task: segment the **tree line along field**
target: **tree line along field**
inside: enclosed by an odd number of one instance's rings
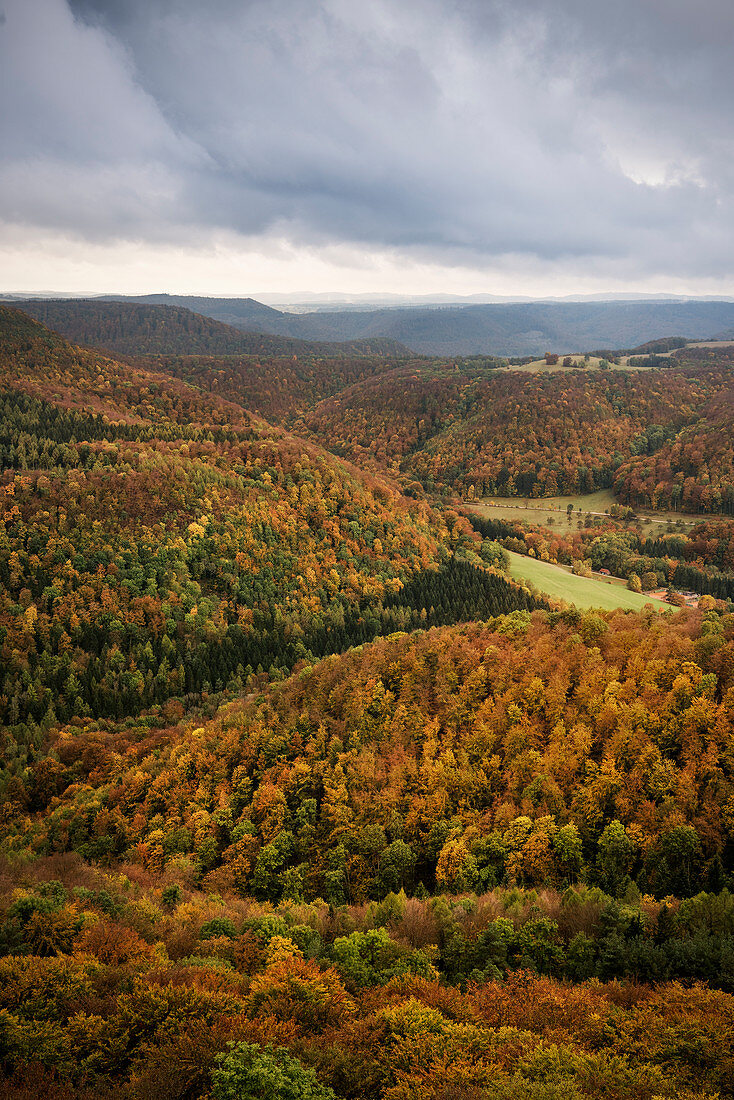
[[[527,373],[548,373],[552,374],[581,369],[586,371],[613,370],[639,371],[652,369],[649,361],[649,356],[621,356],[611,363],[600,355],[587,355],[575,353],[564,354],[560,353],[556,362],[548,361],[545,357],[527,362],[511,362],[511,368],[516,371]]]
[[[467,514],[505,528],[504,534],[512,539],[512,526],[560,533],[568,546],[570,536],[585,530],[587,545],[603,524],[618,532],[631,527],[642,537],[644,531],[651,535],[662,528],[673,537],[667,542],[661,540],[661,553],[669,552],[684,541],[681,536],[696,529],[697,520],[693,517],[667,516],[656,514],[635,514],[633,519],[626,518],[624,524],[615,521],[610,512],[618,514],[619,506],[609,490],[579,497],[560,497],[548,500],[526,499],[516,502],[498,501],[472,502],[467,507]],[[612,568],[615,572],[607,577],[574,575],[571,568],[572,560],[583,560],[584,550],[562,554],[558,560],[537,560],[534,547],[531,555],[508,550],[509,572],[514,579],[526,582],[552,599],[561,599],[583,608],[594,606],[608,609],[623,607],[640,610],[647,602],[661,609],[671,606],[654,595],[645,595],[625,588],[624,580],[635,568],[621,569],[613,551],[596,562],[596,570]],[[672,578],[670,559],[663,562],[663,571],[658,558],[655,582],[646,587],[663,589]],[[698,581],[698,577],[684,577],[682,571],[679,586],[688,589]],[[638,577],[644,572],[641,564],[635,563]]]
[[[389,360],[376,355],[302,356],[132,354],[125,360],[72,344],[16,310],[0,312],[0,1092],[14,1100],[264,1100],[594,1100],[715,1100],[734,1096],[734,613],[734,522],[704,513],[682,527],[639,522],[609,492],[644,495],[654,475],[660,507],[669,485],[707,509],[726,484],[728,374],[718,348],[666,371],[515,374],[490,363]],[[532,493],[574,482],[572,521],[555,493],[522,513],[468,507],[466,479],[478,458]],[[662,615],[646,592],[653,584],[702,592],[698,607]],[[718,441],[705,475],[679,483],[677,470],[707,446],[708,432]],[[570,572],[579,568],[624,578],[616,584]]]
[[[474,528],[484,537],[479,552],[489,559],[497,555],[514,553],[521,556],[516,568],[526,563],[529,569],[536,562],[550,566],[549,581],[566,583],[556,567],[560,565],[572,584],[577,575],[604,585],[608,598],[623,585],[632,593],[650,593],[664,590],[669,601],[680,603],[681,592],[714,599],[731,600],[734,595],[734,525],[725,518],[714,519],[701,517],[691,526],[666,525],[665,531],[648,528],[633,515],[587,515],[583,521],[568,530],[515,518],[499,519],[493,509],[479,510],[466,506],[465,513]],[[615,506],[612,511],[625,512]]]

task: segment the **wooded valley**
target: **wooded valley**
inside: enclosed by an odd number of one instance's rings
[[[553,1097],[706,1100],[734,1095],[734,389],[732,347],[648,347],[639,370],[610,349],[601,366],[532,373],[500,356],[427,358],[396,345],[324,346],[243,333],[177,306],[93,302],[0,309],[0,1086],[8,1097],[335,1100],[549,1100]],[[580,608],[509,576],[508,552],[628,591],[660,597],[642,610]],[[570,498],[559,514],[494,515],[487,502]],[[606,510],[584,506],[586,493],[613,492]]]

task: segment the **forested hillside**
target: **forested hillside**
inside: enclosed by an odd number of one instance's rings
[[[658,508],[671,508],[695,512],[722,512],[729,515],[734,514],[734,388],[729,386],[716,394],[706,405],[700,418],[665,444],[656,454],[624,464],[615,480],[615,491],[626,501],[635,506]],[[713,352],[701,350],[699,361],[709,362],[714,359],[728,372],[730,382],[734,365],[734,349]],[[690,349],[689,355],[695,355],[695,349]]]
[[[734,1096],[734,757],[734,538],[730,521],[711,518],[683,530],[643,529],[625,507],[559,529],[462,515],[454,495],[548,493],[608,484],[669,453],[687,461],[686,441],[711,430],[706,476],[723,484],[728,470],[730,363],[709,355],[666,369],[523,374],[492,360],[445,362],[350,356],[132,355],[125,361],[71,344],[19,310],[0,308],[0,1087],[12,1100],[415,1100],[650,1100],[714,1100]],[[580,612],[508,579],[505,548],[545,561],[610,569],[642,588],[685,582],[708,594],[694,611]]]
[[[23,305],[52,319],[78,339],[125,351],[131,366],[176,377],[189,385],[309,436],[321,446],[368,469],[398,478],[408,493],[472,496],[548,496],[585,493],[613,486],[623,500],[635,506],[729,513],[734,507],[730,422],[732,367],[731,348],[679,348],[674,359],[641,361],[644,369],[573,370],[560,374],[514,371],[505,360],[488,357],[453,361],[385,358],[384,351],[400,353],[400,347],[297,347],[237,346],[246,337],[227,326],[173,306],[102,302],[36,302]],[[665,340],[650,343],[649,347],[668,346]]]
[[[613,1098],[617,1100],[720,1100],[732,1093],[731,1034],[734,1012],[731,989],[732,899],[727,893],[703,895],[684,903],[620,903],[600,890],[502,891],[431,902],[392,893],[382,904],[332,909],[323,903],[263,903],[197,891],[128,863],[122,873],[106,873],[75,858],[53,858],[2,868],[7,910],[1,933],[15,954],[0,961],[0,996],[6,1095],[20,1098],[170,1100],[196,1097],[295,1100],[439,1100],[515,1100]],[[713,989],[690,979],[709,970],[715,977]],[[655,985],[628,978],[655,977]]]
[[[227,324],[179,306],[115,302],[99,300],[32,299],[13,302],[13,306],[19,308],[74,343],[103,348],[124,355],[193,355],[296,355],[345,356],[406,354],[407,349],[388,338],[358,339],[341,344],[294,338],[283,335],[270,335],[254,326],[254,331],[241,331]]]
[[[380,338],[394,339],[415,352],[435,356],[497,355],[506,356],[541,355],[547,350],[586,352],[596,348],[633,348],[647,342],[673,337],[706,340],[734,324],[734,302],[697,300],[667,301],[538,302],[432,306],[420,308],[392,308],[289,314],[250,299],[226,299],[156,295],[139,300],[169,301],[207,315],[255,330],[318,341],[349,341]]]
[[[367,379],[322,402],[302,418],[308,431],[336,452],[377,469],[388,469],[408,481],[417,480],[427,491],[538,496],[589,492],[612,484],[615,472],[630,455],[652,453],[686,425],[698,419],[709,396],[721,392],[731,381],[730,365],[726,363],[670,370],[579,372],[560,374],[532,374],[465,365],[400,365],[394,371]]]
[[[149,362],[148,366],[167,372],[197,388],[237,402],[276,423],[294,423],[296,419],[324,399],[339,393],[355,383],[395,370],[396,359],[375,355],[348,356],[303,354],[296,356],[261,355],[245,356],[157,356]]]
[[[715,611],[678,616],[515,613],[490,622],[389,639],[306,668],[257,696],[178,720],[172,709],[123,723],[80,718],[52,730],[43,755],[6,792],[2,889],[0,1020],[10,1096],[45,1088],[60,1096],[125,1097],[249,1096],[275,1095],[285,1072],[298,1096],[404,1100],[462,1095],[526,1100],[539,1096],[708,1099],[730,1095],[734,927],[731,799],[732,616]]]
[[[387,483],[365,478],[313,446],[270,427],[233,404],[206,396],[167,376],[124,365],[69,345],[20,313],[4,310],[0,357],[4,383],[0,398],[0,491],[4,500],[0,568],[0,638],[4,669],[0,716],[11,728],[4,758],[22,760],[41,735],[39,728],[75,714],[123,716],[172,697],[245,685],[252,673],[273,668],[289,669],[297,659],[326,653],[420,621],[417,599],[399,597],[406,581],[433,569],[451,585],[451,555],[471,551],[472,537],[466,522],[405,499]],[[485,580],[476,598],[488,614],[535,605],[524,592],[499,576],[491,577],[473,556]],[[452,621],[450,610],[434,621]]]
[[[148,365],[169,372],[199,388],[237,402],[314,439],[327,449],[364,467],[396,476],[408,491],[442,495],[549,496],[584,493],[613,486],[625,503],[650,508],[673,508],[696,512],[731,512],[731,351],[683,349],[668,367],[653,361],[648,369],[573,370],[561,374],[514,371],[505,361],[488,358],[452,361],[322,357],[266,358],[159,357]]]
[[[25,799],[47,813],[35,821],[18,822],[19,839],[45,852],[76,850],[91,858],[134,851],[144,867],[162,872],[168,862],[188,858],[193,873],[215,890],[234,890],[266,900],[321,897],[335,905],[381,898],[391,890],[481,891],[498,885],[557,886],[580,880],[615,891],[632,880],[643,894],[690,896],[710,874],[723,881],[734,872],[734,823],[725,807],[734,800],[729,710],[734,682],[734,617],[684,612],[671,621],[657,615],[519,612],[479,625],[445,628],[383,641],[308,668],[249,703],[228,703],[210,722],[193,719],[162,730],[134,724],[125,729],[89,720],[58,730],[49,741],[52,758],[37,761],[24,779]]]
[[[236,327],[252,331],[289,336],[288,325],[291,316],[249,297],[245,298],[226,298],[206,296],[159,294],[149,294],[136,296],[114,295],[106,295],[100,300],[126,302],[136,305],[161,305],[184,308]]]

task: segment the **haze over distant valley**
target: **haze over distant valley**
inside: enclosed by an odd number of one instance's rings
[[[417,308],[411,305],[373,310],[348,308],[340,310],[294,313],[274,308],[250,298],[211,298],[199,296],[154,294],[133,298],[107,296],[90,300],[89,309],[99,308],[105,300],[143,306],[183,307],[251,334],[258,333],[290,338],[306,343],[367,344],[388,354],[401,346],[419,354],[458,356],[484,355],[513,356],[542,355],[548,350],[562,352],[588,352],[596,349],[632,348],[657,338],[679,336],[692,340],[717,338],[734,330],[734,301],[681,300],[665,301],[539,302],[471,305],[437,304]],[[64,329],[64,313],[84,311],[83,305],[54,300],[48,302],[8,298],[44,322],[83,342],[83,330]]]

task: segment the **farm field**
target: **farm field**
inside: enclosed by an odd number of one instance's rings
[[[553,365],[546,363],[545,358],[541,358],[525,364],[510,366],[510,370],[528,373],[561,373],[580,368],[587,370],[598,370],[601,359],[597,357],[590,357],[587,361],[583,354],[571,354],[572,367],[564,367],[562,360],[568,353],[560,353],[559,363]]]
[[[734,340],[729,339],[723,340],[699,341],[693,341],[688,343],[685,348],[677,349],[669,354],[673,355],[691,348],[711,348],[715,349],[730,348],[734,345]]]
[[[583,369],[589,371],[599,371],[602,358],[591,355],[587,361],[584,354],[576,353],[560,353],[559,363],[552,365],[546,363],[545,358],[537,359],[526,364],[510,366],[509,370],[530,373],[562,373],[577,369]],[[621,357],[618,364],[608,364],[605,369],[610,370],[638,371],[651,369],[630,362],[630,356]],[[572,360],[572,366],[565,367],[562,361],[568,354]]]
[[[618,583],[608,582],[595,578],[577,577],[564,567],[544,562],[509,551],[510,560],[510,574],[514,579],[527,581],[552,598],[563,599],[581,609],[598,608],[606,610],[621,608],[639,611],[650,603],[659,610],[672,609],[671,605],[645,594],[634,593]]]
[[[589,494],[540,498],[496,498],[474,502],[470,507],[479,515],[488,519],[523,520],[530,523],[553,526],[561,532],[566,533],[576,529],[578,519],[585,515],[605,515],[615,503],[619,503],[609,489],[603,489]],[[637,510],[637,516],[644,522],[649,520],[651,524],[666,525],[671,522],[688,527],[700,522],[703,517],[671,511],[652,511]],[[573,510],[569,516],[567,509],[569,504],[573,504]]]

